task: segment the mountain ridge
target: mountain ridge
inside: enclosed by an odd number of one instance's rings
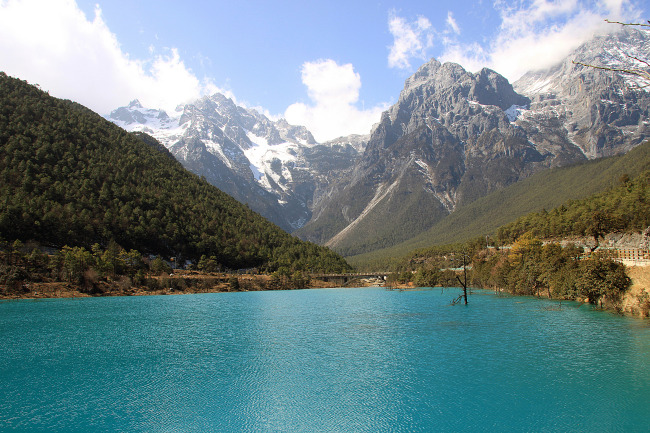
[[[172,116],[150,109],[147,123],[135,114],[129,130],[146,129],[163,142],[183,165],[301,238],[329,246],[345,254],[353,255],[396,244],[429,229],[457,208],[546,169],[629,151],[650,136],[648,117],[650,99],[647,92],[629,87],[635,83],[623,76],[577,65],[573,61],[619,66],[629,61],[623,49],[647,56],[650,51],[650,37],[643,31],[627,29],[608,35],[593,38],[550,69],[528,73],[512,84],[497,72],[486,68],[472,74],[457,64],[429,60],[407,79],[397,102],[386,111],[367,137],[346,137],[319,145],[304,127],[292,127],[283,120],[272,121],[256,111],[240,107],[223,95],[215,94],[178,108]],[[120,108],[107,117],[120,125]],[[132,108],[146,111],[139,103]]]
[[[338,181],[331,189],[337,191],[329,202],[313,213],[318,216],[297,232],[300,237],[331,246],[345,255],[353,255],[399,243],[433,226],[458,206],[464,205],[542,170],[628,151],[650,136],[647,125],[650,98],[645,90],[630,88],[628,80],[615,74],[574,64],[573,60],[594,61],[594,56],[586,55],[612,47],[624,40],[650,50],[650,38],[647,33],[630,29],[615,34],[595,39],[581,47],[554,69],[536,73],[536,79],[545,78],[547,86],[537,86],[537,93],[519,94],[515,89],[524,87],[532,75],[513,85],[494,71],[485,68],[474,75],[453,63],[442,64],[433,58],[408,79],[397,103],[384,113],[380,122],[373,130],[365,152],[355,164],[354,174]],[[374,200],[390,185],[392,191],[379,201]],[[619,55],[618,61],[627,60]]]
[[[205,177],[210,182],[290,232],[304,225],[311,217],[311,206],[321,198],[319,194],[335,175],[333,171],[345,170],[364,148],[366,139],[360,135],[339,138],[326,143],[317,143],[306,127],[290,125],[285,119],[271,120],[257,111],[236,105],[233,100],[219,93],[215,93],[179,107],[172,117],[161,110],[145,108],[137,101],[132,101],[129,105],[113,110],[106,118],[129,131],[143,131],[160,140],[188,170]]]

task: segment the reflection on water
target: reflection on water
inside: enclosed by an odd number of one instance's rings
[[[644,431],[650,419],[650,331],[647,322],[594,311],[576,304],[526,298],[498,297],[481,291],[471,296],[469,305],[448,305],[458,292],[453,289],[397,292],[378,289],[328,289],[300,291],[5,302],[0,307],[0,431],[125,431],[129,432],[248,431],[403,431]]]

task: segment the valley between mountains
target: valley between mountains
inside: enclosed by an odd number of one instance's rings
[[[305,127],[292,125],[281,119],[273,120],[218,93],[200,99],[169,113],[133,101],[104,117],[72,101],[54,98],[38,87],[0,72],[0,269],[0,296],[12,297],[162,293],[306,288],[332,276],[347,279],[352,271],[382,271],[381,283],[423,287],[468,285],[513,293],[576,300],[645,317],[650,314],[650,293],[643,283],[646,273],[637,269],[629,275],[623,263],[650,263],[650,166],[649,93],[633,76],[611,70],[637,67],[635,58],[650,59],[650,38],[646,32],[627,29],[591,40],[548,71],[532,71],[513,84],[495,71],[468,72],[460,66],[431,59],[407,80],[397,102],[381,116],[368,135],[354,135],[319,144]],[[264,275],[254,283],[241,277],[242,273]],[[186,268],[175,278],[169,278],[173,267]],[[577,63],[603,65],[602,70]]]
[[[650,94],[627,76],[574,64],[578,62],[622,68],[634,61],[628,56],[650,57],[650,37],[647,32],[628,29],[592,39],[551,69],[527,73],[514,84],[488,68],[472,74],[456,64],[430,60],[408,78],[396,104],[383,114],[368,135],[343,137],[319,144],[305,127],[290,125],[283,119],[272,120],[257,111],[236,105],[232,100],[218,93],[177,108],[172,114],[134,102],[114,110],[106,118],[129,131],[142,131],[158,139],[184,166],[286,230],[304,239],[325,245],[346,256],[369,253],[400,244],[432,230],[442,222],[478,200],[549,169],[568,166],[628,152],[650,137],[649,118]],[[482,233],[466,232],[453,241],[461,241]],[[516,217],[537,209],[524,206]],[[550,199],[544,206],[561,204]]]

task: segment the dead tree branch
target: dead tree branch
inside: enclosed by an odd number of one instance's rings
[[[573,61],[571,62],[574,64],[595,69],[610,71],[640,78],[646,84],[638,84],[633,87],[644,88],[650,86],[650,61],[631,55],[627,53],[623,53],[626,57],[635,61],[648,68],[648,69],[642,67],[636,68],[619,68],[608,66],[595,65],[583,62]],[[606,22],[612,24],[618,24],[622,26],[650,27],[650,20],[645,23],[629,23],[605,19]]]
[[[584,66],[590,68],[622,73],[628,75],[636,76],[647,82],[643,85],[638,85],[638,88],[644,88],[650,86],[650,71],[639,69],[615,68],[616,67],[602,66],[594,65],[582,62],[572,61],[573,64]],[[646,61],[644,61],[632,56],[627,56],[629,57],[650,66],[650,64]]]
[[[608,23],[615,24],[619,24],[623,26],[633,26],[650,27],[650,20],[646,23],[627,23],[618,21],[614,21],[607,19],[604,20]]]

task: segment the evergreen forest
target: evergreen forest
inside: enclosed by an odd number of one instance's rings
[[[585,199],[568,201],[549,211],[533,212],[499,228],[489,247],[487,238],[482,236],[463,243],[443,245],[416,250],[403,257],[396,265],[393,279],[401,284],[410,282],[418,286],[448,286],[460,283],[457,271],[462,264],[467,271],[466,284],[521,295],[544,296],[557,299],[584,300],[592,304],[616,310],[620,309],[622,296],[628,289],[631,282],[624,265],[613,259],[609,250],[597,248],[604,236],[610,233],[644,232],[650,224],[650,169],[631,179],[626,175],[621,176],[618,185]],[[650,298],[643,292],[638,300],[638,313],[646,318],[650,313]],[[592,237],[594,248],[584,248],[565,241],[573,237]],[[456,272],[440,270],[454,268]]]
[[[631,180],[628,175],[621,176],[619,185],[586,199],[578,200],[570,200],[549,212],[544,209],[519,218],[515,221],[498,229],[497,234],[497,241],[503,244],[508,244],[514,242],[526,233],[545,239],[552,238],[563,238],[575,236],[592,236],[596,246],[605,234],[613,232],[640,232],[650,226],[650,170],[647,170]]]
[[[344,259],[327,248],[298,240],[197,176],[185,170],[160,143],[145,134],[128,133],[90,110],[74,102],[55,98],[26,82],[0,73],[0,238],[6,242],[36,242],[43,246],[56,248],[69,247],[105,249],[113,242],[126,251],[196,261],[205,256],[221,267],[235,269],[255,267],[264,271],[344,272],[351,269]]]

